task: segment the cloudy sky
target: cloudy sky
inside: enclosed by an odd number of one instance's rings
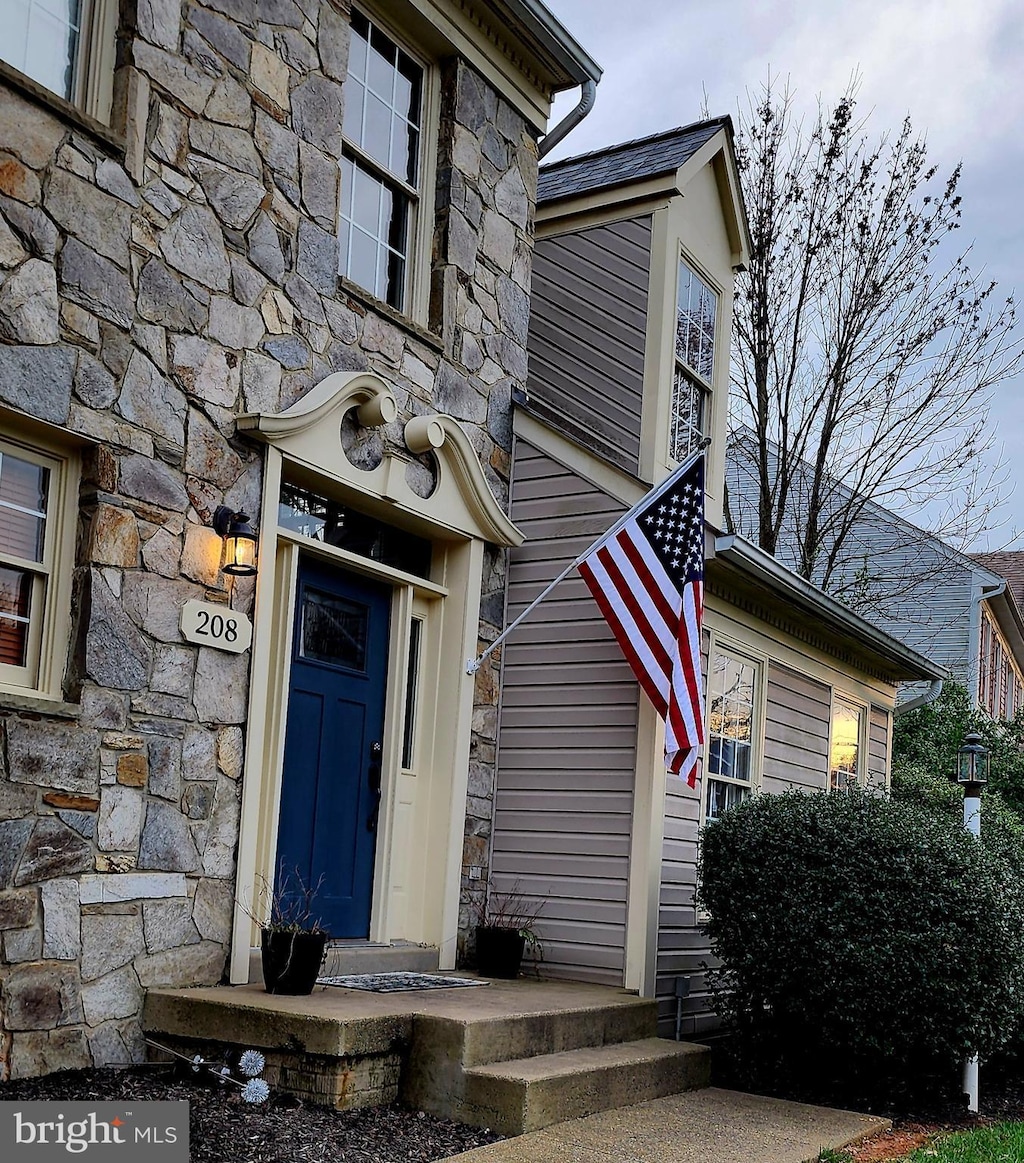
[[[963,161],[961,242],[974,241],[972,265],[997,281],[1002,292],[1024,291],[1024,80],[1024,5],[1018,0],[787,0],[650,0],[643,6],[621,0],[546,0],[549,7],[605,70],[593,112],[550,156],[559,158],[698,120],[705,97],[711,115],[733,114],[771,73],[790,82],[798,107],[814,108],[819,93],[831,104],[855,72],[861,75],[859,111],[870,114],[869,130],[879,133],[910,116],[916,129],[926,133],[931,157],[945,171]],[[992,425],[1010,470],[1009,492],[1024,446],[1024,375],[999,387],[992,402]],[[1004,523],[989,539],[989,547],[1024,548],[1024,504],[1024,469],[1001,513]],[[556,119],[575,103],[576,94],[558,99]]]

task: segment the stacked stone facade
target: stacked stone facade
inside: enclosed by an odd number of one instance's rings
[[[74,597],[61,703],[0,693],[3,739],[0,791],[0,1078],[137,1059],[142,1053],[138,1017],[145,987],[217,982],[225,969],[233,902],[250,657],[189,645],[178,630],[184,600],[228,602],[210,517],[219,505],[260,512],[261,451],[235,433],[239,413],[282,411],[334,370],[371,369],[389,383],[400,405],[399,421],[373,436],[401,449],[403,422],[419,413],[446,412],[464,423],[501,505],[507,505],[512,389],[523,386],[537,149],[525,123],[465,61],[443,63],[429,327],[416,326],[338,279],[336,223],[349,13],[324,0],[141,0],[123,9],[114,131],[103,134],[22,83],[0,81],[0,430],[17,435],[18,416],[35,417],[84,439],[74,561]],[[486,885],[496,737],[496,671],[488,664],[478,676],[464,858],[464,924]],[[503,621],[505,556],[491,549],[485,569],[480,641],[492,639]],[[252,613],[254,586],[241,580],[229,596],[236,608]]]

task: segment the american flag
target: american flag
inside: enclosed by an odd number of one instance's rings
[[[697,748],[704,740],[704,703],[700,659],[700,644],[703,603],[704,533],[704,454],[684,465],[646,497],[588,551],[578,567],[643,690],[666,723],[666,768],[696,787]]]

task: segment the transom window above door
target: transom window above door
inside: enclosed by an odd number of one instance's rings
[[[411,254],[420,195],[420,163],[424,69],[364,15],[352,11],[348,74],[344,89],[345,102],[340,225],[340,274],[398,310],[408,310]]]
[[[707,405],[713,381],[715,354],[715,338],[718,298],[717,293],[693,269],[685,259],[680,259],[678,276],[674,374],[670,442],[670,455],[680,463],[694,450],[705,433],[707,418]]]

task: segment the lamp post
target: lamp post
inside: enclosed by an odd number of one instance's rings
[[[972,732],[966,735],[957,755],[956,781],[964,791],[964,807],[963,812],[964,826],[973,836],[981,838],[981,792],[989,777],[990,759],[989,751],[983,746],[981,734]],[[979,1055],[974,1054],[965,1059],[963,1071],[963,1091],[968,1099],[968,1110],[973,1113],[979,1113]]]

